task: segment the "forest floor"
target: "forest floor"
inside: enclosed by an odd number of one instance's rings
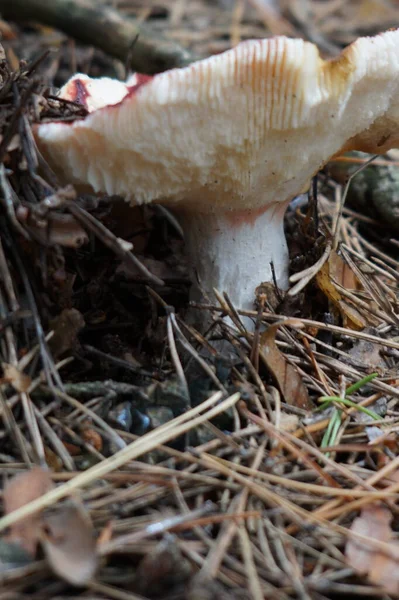
[[[322,268],[293,296],[277,294],[271,285],[265,287],[252,314],[255,330],[247,332],[241,314],[222,295],[217,305],[195,307],[212,315],[212,326],[204,336],[185,322],[190,285],[182,237],[168,213],[156,206],[132,207],[114,198],[86,194],[76,198],[70,188],[61,188],[36,152],[31,126],[40,119],[81,117],[81,107],[61,105],[55,96],[58,88],[75,72],[124,78],[130,66],[140,62],[144,33],[123,62],[98,36],[97,47],[81,44],[82,34],[66,36],[61,19],[53,28],[41,13],[38,22],[17,13],[19,1],[1,10],[0,30],[4,52],[0,57],[0,341],[2,376],[0,383],[0,471],[2,478],[0,533],[0,600],[43,600],[72,598],[130,600],[168,600],[394,598],[399,596],[398,494],[399,490],[399,224],[398,209],[399,155],[394,151],[359,170],[370,156],[357,154],[336,158],[317,176],[310,192],[287,210],[285,225],[290,254],[290,273],[300,273],[316,264],[327,248],[334,246]],[[162,37],[185,61],[221,52],[246,39],[282,35],[305,38],[317,44],[323,56],[333,56],[360,35],[372,35],[397,24],[398,4],[393,0],[282,0],[273,4],[260,0],[116,0],[110,4],[125,20],[136,19],[155,47]],[[133,243],[133,251],[122,251],[118,239]],[[347,190],[347,200],[340,218],[336,209]],[[46,0],[25,0],[25,7],[41,4]]]

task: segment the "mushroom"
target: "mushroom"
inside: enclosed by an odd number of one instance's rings
[[[199,284],[193,283],[192,299],[201,298],[201,289],[211,295],[214,288],[227,292],[236,307],[245,309],[252,306],[256,287],[262,282],[273,280],[272,264],[276,282],[281,289],[288,288],[288,255],[283,226],[284,212],[290,200],[306,190],[312,177],[333,155],[352,149],[381,154],[399,144],[399,30],[391,30],[371,38],[360,38],[332,60],[323,61],[316,46],[300,39],[275,38],[247,41],[224,53],[156,76],[135,75],[126,83],[104,79],[99,83],[81,75],[75,76],[60,93],[84,104],[91,114],[72,123],[50,122],[39,125],[35,134],[39,148],[54,170],[68,183],[89,185],[94,191],[123,196],[136,204],[156,202],[171,208],[181,221],[185,231],[188,254],[197,273]]]

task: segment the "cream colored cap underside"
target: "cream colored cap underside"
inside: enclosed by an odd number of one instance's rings
[[[399,146],[399,30],[387,32],[376,37],[360,39],[333,61],[322,61],[314,44],[282,37],[245,42],[227,52],[196,63],[186,68],[167,72],[155,77],[117,105],[96,110],[83,120],[70,124],[52,123],[39,126],[36,135],[40,149],[65,182],[90,185],[96,191],[122,195],[138,203],[157,201],[203,211],[248,207],[257,208],[269,203],[289,200],[304,188],[312,175],[332,156],[344,148],[356,148],[376,152]],[[121,83],[109,81],[110,88]]]

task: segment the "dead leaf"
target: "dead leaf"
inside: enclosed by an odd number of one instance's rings
[[[351,527],[351,531],[366,537],[383,542],[389,543],[390,553],[385,553],[377,548],[353,537],[348,540],[345,552],[348,564],[362,575],[366,574],[371,582],[384,588],[386,594],[399,594],[399,543],[393,540],[393,536],[391,528],[392,514],[387,508],[374,504],[363,507],[360,517],[356,518]]]
[[[48,561],[54,572],[69,583],[78,586],[87,584],[95,574],[98,564],[98,560],[96,552],[96,544],[92,525],[88,515],[81,505],[70,504],[59,508],[54,512],[43,515],[44,531],[42,538],[43,547]]]
[[[6,483],[3,494],[4,514],[6,515],[39,498],[54,487],[49,471],[34,466],[31,470],[15,476]],[[12,543],[17,544],[33,556],[35,554],[41,531],[42,522],[42,518],[41,514],[34,514],[13,524],[7,537],[7,541]]]
[[[70,309],[65,309],[54,319],[50,323],[50,327],[53,329],[54,333],[52,337],[49,341],[49,347],[54,357],[58,357],[62,355],[73,348],[76,342],[78,333],[85,327],[85,321],[81,313],[76,309],[72,308]]]
[[[329,258],[328,262],[329,266],[329,272],[332,279],[337,283],[343,287],[349,290],[357,290],[361,288],[361,284],[355,274],[351,268],[341,257],[336,251],[332,251]]]
[[[380,353],[382,347],[367,340],[361,340],[356,340],[352,348],[348,352],[354,361],[359,365],[366,366],[370,373],[377,369],[386,369],[387,366],[383,358]],[[366,328],[364,332],[365,333],[375,334],[375,330],[370,328]]]
[[[63,441],[63,444],[71,456],[78,456],[82,454],[82,450],[81,447],[78,446],[69,442]]]
[[[316,282],[319,288],[341,315],[343,322],[343,326],[353,330],[362,330],[367,324],[362,316],[350,302],[342,296],[334,282],[348,289],[359,289],[359,283],[355,275],[350,268],[337,253],[333,251],[328,261],[323,266],[316,276]]]
[[[27,375],[18,370],[16,366],[6,363],[2,363],[3,372],[4,374],[3,381],[6,381],[12,385],[16,391],[21,392],[26,392],[29,388],[31,384],[31,378]]]
[[[81,436],[84,441],[88,443],[92,446],[100,453],[103,449],[103,441],[100,434],[92,428],[88,427],[82,431]]]
[[[269,326],[262,334],[260,338],[260,356],[266,366],[276,381],[281,392],[286,402],[291,405],[307,410],[312,409],[308,394],[307,389],[303,383],[302,378],[294,366],[289,363],[286,358],[277,347],[275,337],[279,327],[286,325],[301,327],[301,322],[295,319],[288,319]]]
[[[47,446],[44,446],[44,450],[46,462],[47,466],[54,472],[61,472],[63,469],[63,463],[61,459],[52,449]]]

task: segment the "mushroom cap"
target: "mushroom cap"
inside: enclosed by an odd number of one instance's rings
[[[86,89],[92,86],[84,100],[91,112],[87,117],[70,123],[52,122],[39,125],[35,132],[39,148],[52,167],[66,182],[90,185],[94,191],[122,195],[139,204],[155,201],[184,209],[205,212],[238,209],[258,210],[271,203],[286,202],[305,189],[310,179],[332,156],[351,148],[379,154],[399,145],[399,30],[391,30],[371,38],[360,38],[333,60],[323,61],[316,46],[304,40],[281,37],[243,42],[225,53],[152,77],[137,75],[125,84],[110,80],[91,80],[84,78]],[[73,78],[75,88],[82,76]]]
[[[63,99],[75,102],[85,107],[89,113],[108,105],[114,105],[118,103],[125,97],[128,92],[127,83],[105,77],[95,79],[91,78],[85,74],[78,73],[71,77],[67,82],[60,90],[58,96]]]

